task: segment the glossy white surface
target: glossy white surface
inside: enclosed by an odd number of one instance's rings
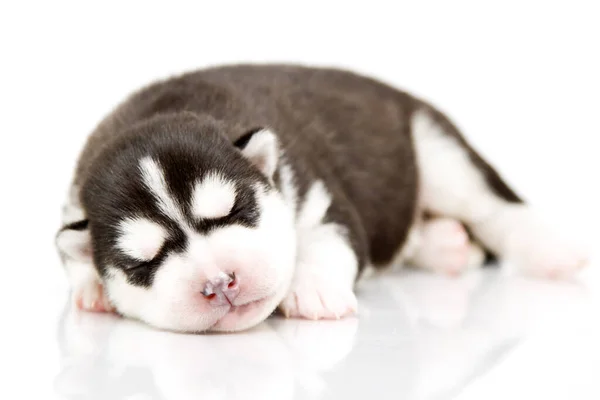
[[[24,390],[42,394],[44,398],[73,399],[354,399],[445,399],[522,398],[524,392],[538,398],[557,398],[597,399],[600,392],[597,378],[600,355],[596,343],[600,330],[600,310],[596,287],[584,282],[543,282],[508,275],[493,267],[454,279],[419,272],[401,271],[367,280],[360,286],[361,316],[338,321],[322,322],[287,320],[275,317],[249,332],[226,335],[186,335],[157,331],[135,322],[105,315],[84,313],[56,304],[41,304],[45,311],[56,315],[39,332],[55,332],[45,343],[56,353],[56,362],[15,379],[31,379],[31,373],[48,376],[50,387],[29,386]],[[34,352],[22,356],[36,364]]]

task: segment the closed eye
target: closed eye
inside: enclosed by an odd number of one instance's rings
[[[163,259],[166,254],[166,247],[167,246],[163,245],[155,257],[150,260],[146,260],[142,261],[134,259],[130,259],[130,260],[125,267],[126,271],[134,272],[138,272],[142,271],[146,269],[152,269],[158,265]]]
[[[236,202],[234,206],[227,217],[231,218],[235,218],[239,216],[244,210],[243,204],[242,206],[240,203],[241,202]]]
[[[149,260],[151,261],[146,261],[140,262],[133,264],[128,265],[126,268],[127,271],[139,271],[143,269],[147,269],[151,267],[154,263],[154,260]]]
[[[154,270],[162,263],[169,253],[176,252],[180,252],[184,250],[187,242],[185,235],[179,231],[173,231],[169,239],[165,242],[155,256],[150,260],[144,260],[144,261],[128,257],[127,261],[123,264],[126,271],[139,272],[146,270]]]

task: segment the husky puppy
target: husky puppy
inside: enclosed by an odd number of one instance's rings
[[[130,96],[102,121],[88,139],[79,159],[56,241],[72,288],[74,303],[83,310],[114,311],[162,329],[191,332],[244,330],[261,322],[278,308],[287,316],[316,319],[341,318],[358,309],[353,286],[367,266],[379,268],[398,262],[447,274],[459,274],[467,268],[482,264],[486,252],[520,267],[525,272],[541,276],[560,276],[575,273],[586,261],[585,255],[545,228],[531,210],[488,163],[478,155],[443,114],[421,100],[378,81],[346,71],[290,65],[232,65],[191,72],[151,84]]]

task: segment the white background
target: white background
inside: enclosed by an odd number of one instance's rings
[[[371,75],[430,100],[445,111],[519,192],[590,245],[597,243],[600,196],[598,192],[600,112],[600,5],[595,1],[488,1],[339,2],[313,1],[291,2],[229,1],[163,2],[92,2],[20,1],[0,4],[0,204],[2,209],[0,303],[3,322],[0,347],[11,373],[0,371],[15,389],[24,383],[31,392],[51,384],[52,377],[44,372],[57,360],[50,332],[35,328],[56,319],[56,313],[44,311],[47,304],[60,304],[66,294],[66,283],[53,247],[53,237],[59,223],[60,210],[78,151],[95,124],[129,92],[159,77],[212,64],[246,61],[285,61],[350,68]],[[532,382],[548,384],[548,394],[563,386],[554,369],[542,360]]]

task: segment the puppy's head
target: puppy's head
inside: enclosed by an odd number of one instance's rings
[[[123,315],[139,319],[160,328],[182,331],[232,331],[246,329],[262,321],[272,313],[287,291],[293,274],[295,255],[295,232],[291,207],[285,204],[272,179],[279,157],[277,137],[267,129],[256,129],[248,132],[233,144],[227,138],[225,124],[211,119],[188,115],[158,117],[137,126],[112,143],[93,161],[81,188],[80,198],[88,223],[78,226],[89,230],[87,236],[91,243],[91,255],[113,306]],[[69,246],[76,250],[86,246]]]

